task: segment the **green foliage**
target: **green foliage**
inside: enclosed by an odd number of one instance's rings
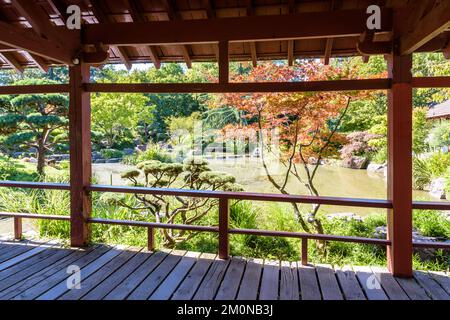
[[[164,150],[157,144],[149,143],[147,147],[146,151],[141,152],[131,155],[125,157],[123,162],[127,164],[136,165],[143,162],[150,160],[156,160],[165,163],[169,163],[173,162],[172,156]]]
[[[450,238],[450,220],[446,219],[441,212],[432,210],[415,210],[413,214],[413,223],[414,229],[418,230],[422,235],[430,237],[436,237],[446,239]]]
[[[431,174],[432,178],[437,178],[442,177],[450,166],[450,153],[446,153],[436,152],[437,153],[433,153],[430,157],[426,159],[427,165]]]
[[[426,119],[427,112],[425,108],[415,108],[413,112],[413,152],[416,154],[420,154],[427,151],[428,147],[427,138],[429,134],[431,127],[431,123]]]
[[[125,155],[124,154],[122,151],[114,149],[102,149],[100,152],[103,158],[108,159],[117,158],[121,158]]]
[[[427,161],[416,157],[414,157],[413,160],[413,188],[419,190],[423,190],[426,186],[430,184],[432,179],[432,175],[427,164]]]
[[[450,144],[450,122],[446,121],[438,123],[438,124],[430,130],[430,140],[429,142],[431,147],[440,148],[438,147],[449,146]]]
[[[129,139],[138,138],[136,129],[140,121],[147,123],[152,122],[152,117],[151,113],[152,109],[149,105],[148,100],[145,95],[141,94],[107,93],[92,95],[91,103],[92,109],[92,124],[93,130],[101,135],[100,143],[108,148],[117,147],[125,140]]]

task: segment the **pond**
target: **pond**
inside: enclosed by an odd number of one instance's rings
[[[386,179],[381,175],[371,173],[366,170],[361,170],[349,169],[336,166],[323,165],[319,167],[315,180],[315,185],[321,196],[329,196],[376,199],[386,199],[387,191],[387,186]],[[279,193],[268,180],[263,166],[260,160],[256,158],[243,158],[238,159],[209,159],[210,168],[215,171],[221,171],[229,173],[235,176],[237,182],[243,186],[245,191],[267,193]],[[120,178],[120,173],[133,167],[123,164],[93,164],[93,172],[98,184],[106,184],[121,185],[126,184],[126,181]],[[321,206],[324,213],[352,212],[361,215],[366,215],[372,213],[382,213],[386,211],[381,209],[329,206]],[[307,195],[307,189],[293,177],[289,177],[287,189],[291,194],[303,195]],[[268,165],[270,174],[278,181],[283,181],[283,167],[275,163]],[[431,201],[437,201],[437,199],[431,197],[428,192],[415,190],[413,194],[414,200]]]

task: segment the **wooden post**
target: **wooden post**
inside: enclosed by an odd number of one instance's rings
[[[147,237],[148,235],[147,243],[147,247],[148,251],[153,251],[155,247],[154,242],[154,228],[152,227],[148,227],[147,230]]]
[[[86,220],[91,216],[91,197],[85,188],[91,184],[91,126],[90,94],[84,91],[82,84],[89,82],[89,65],[81,64],[70,68],[70,99],[69,120],[70,166],[70,182],[71,204],[71,245],[75,247],[82,247],[87,245],[90,240],[90,227]]]
[[[304,267],[305,266],[308,264],[308,239],[306,238],[302,238],[301,241],[301,263]]]
[[[229,83],[229,45],[228,41],[220,41],[219,44],[219,83],[221,84],[225,84]]]
[[[407,277],[412,277],[412,83],[412,55],[401,56],[393,54],[387,57],[389,75],[392,80],[392,87],[388,94],[388,198],[393,204],[393,209],[388,210],[388,239],[393,243],[388,247],[387,256],[389,269],[394,276]]]
[[[23,239],[22,238],[22,218],[20,217],[14,217],[14,239],[19,240]]]
[[[229,259],[229,235],[228,231],[229,225],[229,200],[226,198],[220,198],[219,201],[219,259]]]

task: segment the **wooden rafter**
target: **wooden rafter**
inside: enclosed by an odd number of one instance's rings
[[[294,61],[294,56],[295,44],[294,40],[288,40],[287,47],[287,55],[288,65],[291,66],[293,65]],[[295,14],[296,10],[296,5],[295,0],[289,0],[288,3],[288,10],[289,14]]]
[[[45,39],[24,28],[16,27],[4,22],[0,21],[0,44],[17,49],[23,50],[43,57],[48,58],[67,65],[73,65],[73,50],[62,45],[52,40]]]
[[[176,9],[176,1],[172,0],[164,0],[164,4],[167,15],[169,20],[181,21],[182,20]],[[179,46],[183,57],[187,67],[190,68],[192,67],[192,63],[189,51],[189,46],[185,44],[183,44]]]
[[[20,64],[14,56],[12,52],[2,52],[4,53],[0,53],[0,57],[10,66],[17,71],[17,72],[22,73],[24,70],[23,66]]]
[[[43,58],[39,56],[32,54],[29,53],[28,55],[33,62],[36,66],[37,67],[44,73],[45,73],[48,71],[49,67]]]
[[[119,57],[127,69],[127,70],[131,70],[132,66],[132,64],[126,51],[124,47],[119,47],[121,46],[117,47],[116,46],[117,52],[117,53]]]
[[[251,55],[252,63],[253,67],[257,67],[257,58],[256,43],[254,42],[249,42],[249,46]]]
[[[129,10],[130,14],[132,18],[133,22],[145,22],[146,20],[143,15],[144,10],[140,2],[136,0],[126,0]],[[144,46],[143,48],[149,56],[153,63],[156,69],[160,69],[161,63],[161,62],[158,56],[156,47],[154,46]]]
[[[327,65],[329,64],[332,53],[334,40],[333,38],[327,38],[326,41],[324,55],[324,64]],[[335,0],[331,0],[330,7],[330,11],[334,11],[337,7],[337,1]]]
[[[30,24],[35,32],[40,36],[47,39],[56,41],[62,43],[62,38],[60,34],[55,27],[50,21],[48,16],[43,10],[41,6],[34,1],[24,0],[12,0],[12,3],[19,12]]]
[[[113,21],[106,15],[104,10],[103,9],[103,4],[101,0],[90,0],[91,5],[94,15],[100,24],[105,24]],[[127,69],[129,71],[132,67],[132,63],[124,47],[119,46],[115,46],[117,54]],[[96,43],[101,43],[101,41],[100,41]]]
[[[444,31],[450,26],[450,1],[446,0],[437,0],[435,5],[431,11],[430,11],[417,22],[413,31],[407,33],[400,38],[400,53],[404,55],[412,53]],[[414,11],[415,7],[410,9]]]
[[[288,57],[288,65],[291,66],[293,65],[294,61],[294,40],[288,40],[288,45],[287,49]]]
[[[216,18],[215,8],[214,7],[214,3],[210,0],[203,0],[206,13],[208,19],[212,19]],[[214,43],[212,44],[214,52],[216,59],[218,62],[220,58],[219,55],[219,48],[217,43]]]
[[[59,15],[65,23],[68,17],[67,10],[67,6],[60,0],[47,0],[48,3],[55,13]]]
[[[205,43],[215,43],[222,41],[238,42],[291,39],[331,38],[338,37],[358,37],[361,32],[361,25],[365,25],[366,15],[365,10],[339,10],[332,12],[311,12],[288,15],[257,16],[230,18],[189,20],[158,21],[142,23],[131,23],[97,24],[85,25],[83,31],[83,43],[88,44],[101,42],[107,45],[170,44]],[[392,11],[388,9],[382,9],[381,15],[382,27],[381,32],[392,31],[391,15]]]
[[[257,56],[256,43],[254,42],[249,42],[249,45],[252,63],[253,67],[256,67],[257,65]],[[246,12],[247,16],[253,16],[254,14],[253,0],[247,0]]]

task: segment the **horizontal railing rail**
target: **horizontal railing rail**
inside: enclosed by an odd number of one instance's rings
[[[148,246],[150,250],[154,249],[154,229],[165,229],[184,230],[196,232],[210,232],[219,234],[219,257],[226,258],[229,254],[229,234],[236,234],[294,238],[301,239],[301,259],[303,264],[307,264],[307,252],[308,240],[350,242],[355,243],[387,246],[391,245],[391,240],[385,239],[331,235],[284,231],[280,231],[253,229],[243,229],[229,228],[229,200],[244,200],[328,205],[347,206],[386,209],[392,209],[392,201],[379,199],[345,198],[341,197],[305,196],[277,194],[269,194],[242,192],[227,192],[221,191],[173,189],[118,186],[100,185],[91,185],[85,188],[87,192],[99,192],[177,196],[219,199],[219,226],[211,226],[174,224],[128,220],[121,220],[97,218],[88,218],[86,222],[93,224],[118,225],[136,227],[145,227],[148,231]],[[16,238],[21,237],[22,230],[21,226],[23,218],[71,221],[70,215],[53,215],[41,214],[0,212],[0,217],[14,217],[14,226]],[[61,190],[70,191],[70,184],[64,183],[32,182],[0,181],[0,187]],[[450,210],[450,203],[444,202],[435,202],[413,201],[413,208],[420,210]],[[413,242],[413,246],[421,248],[450,249],[450,243],[442,242]]]

